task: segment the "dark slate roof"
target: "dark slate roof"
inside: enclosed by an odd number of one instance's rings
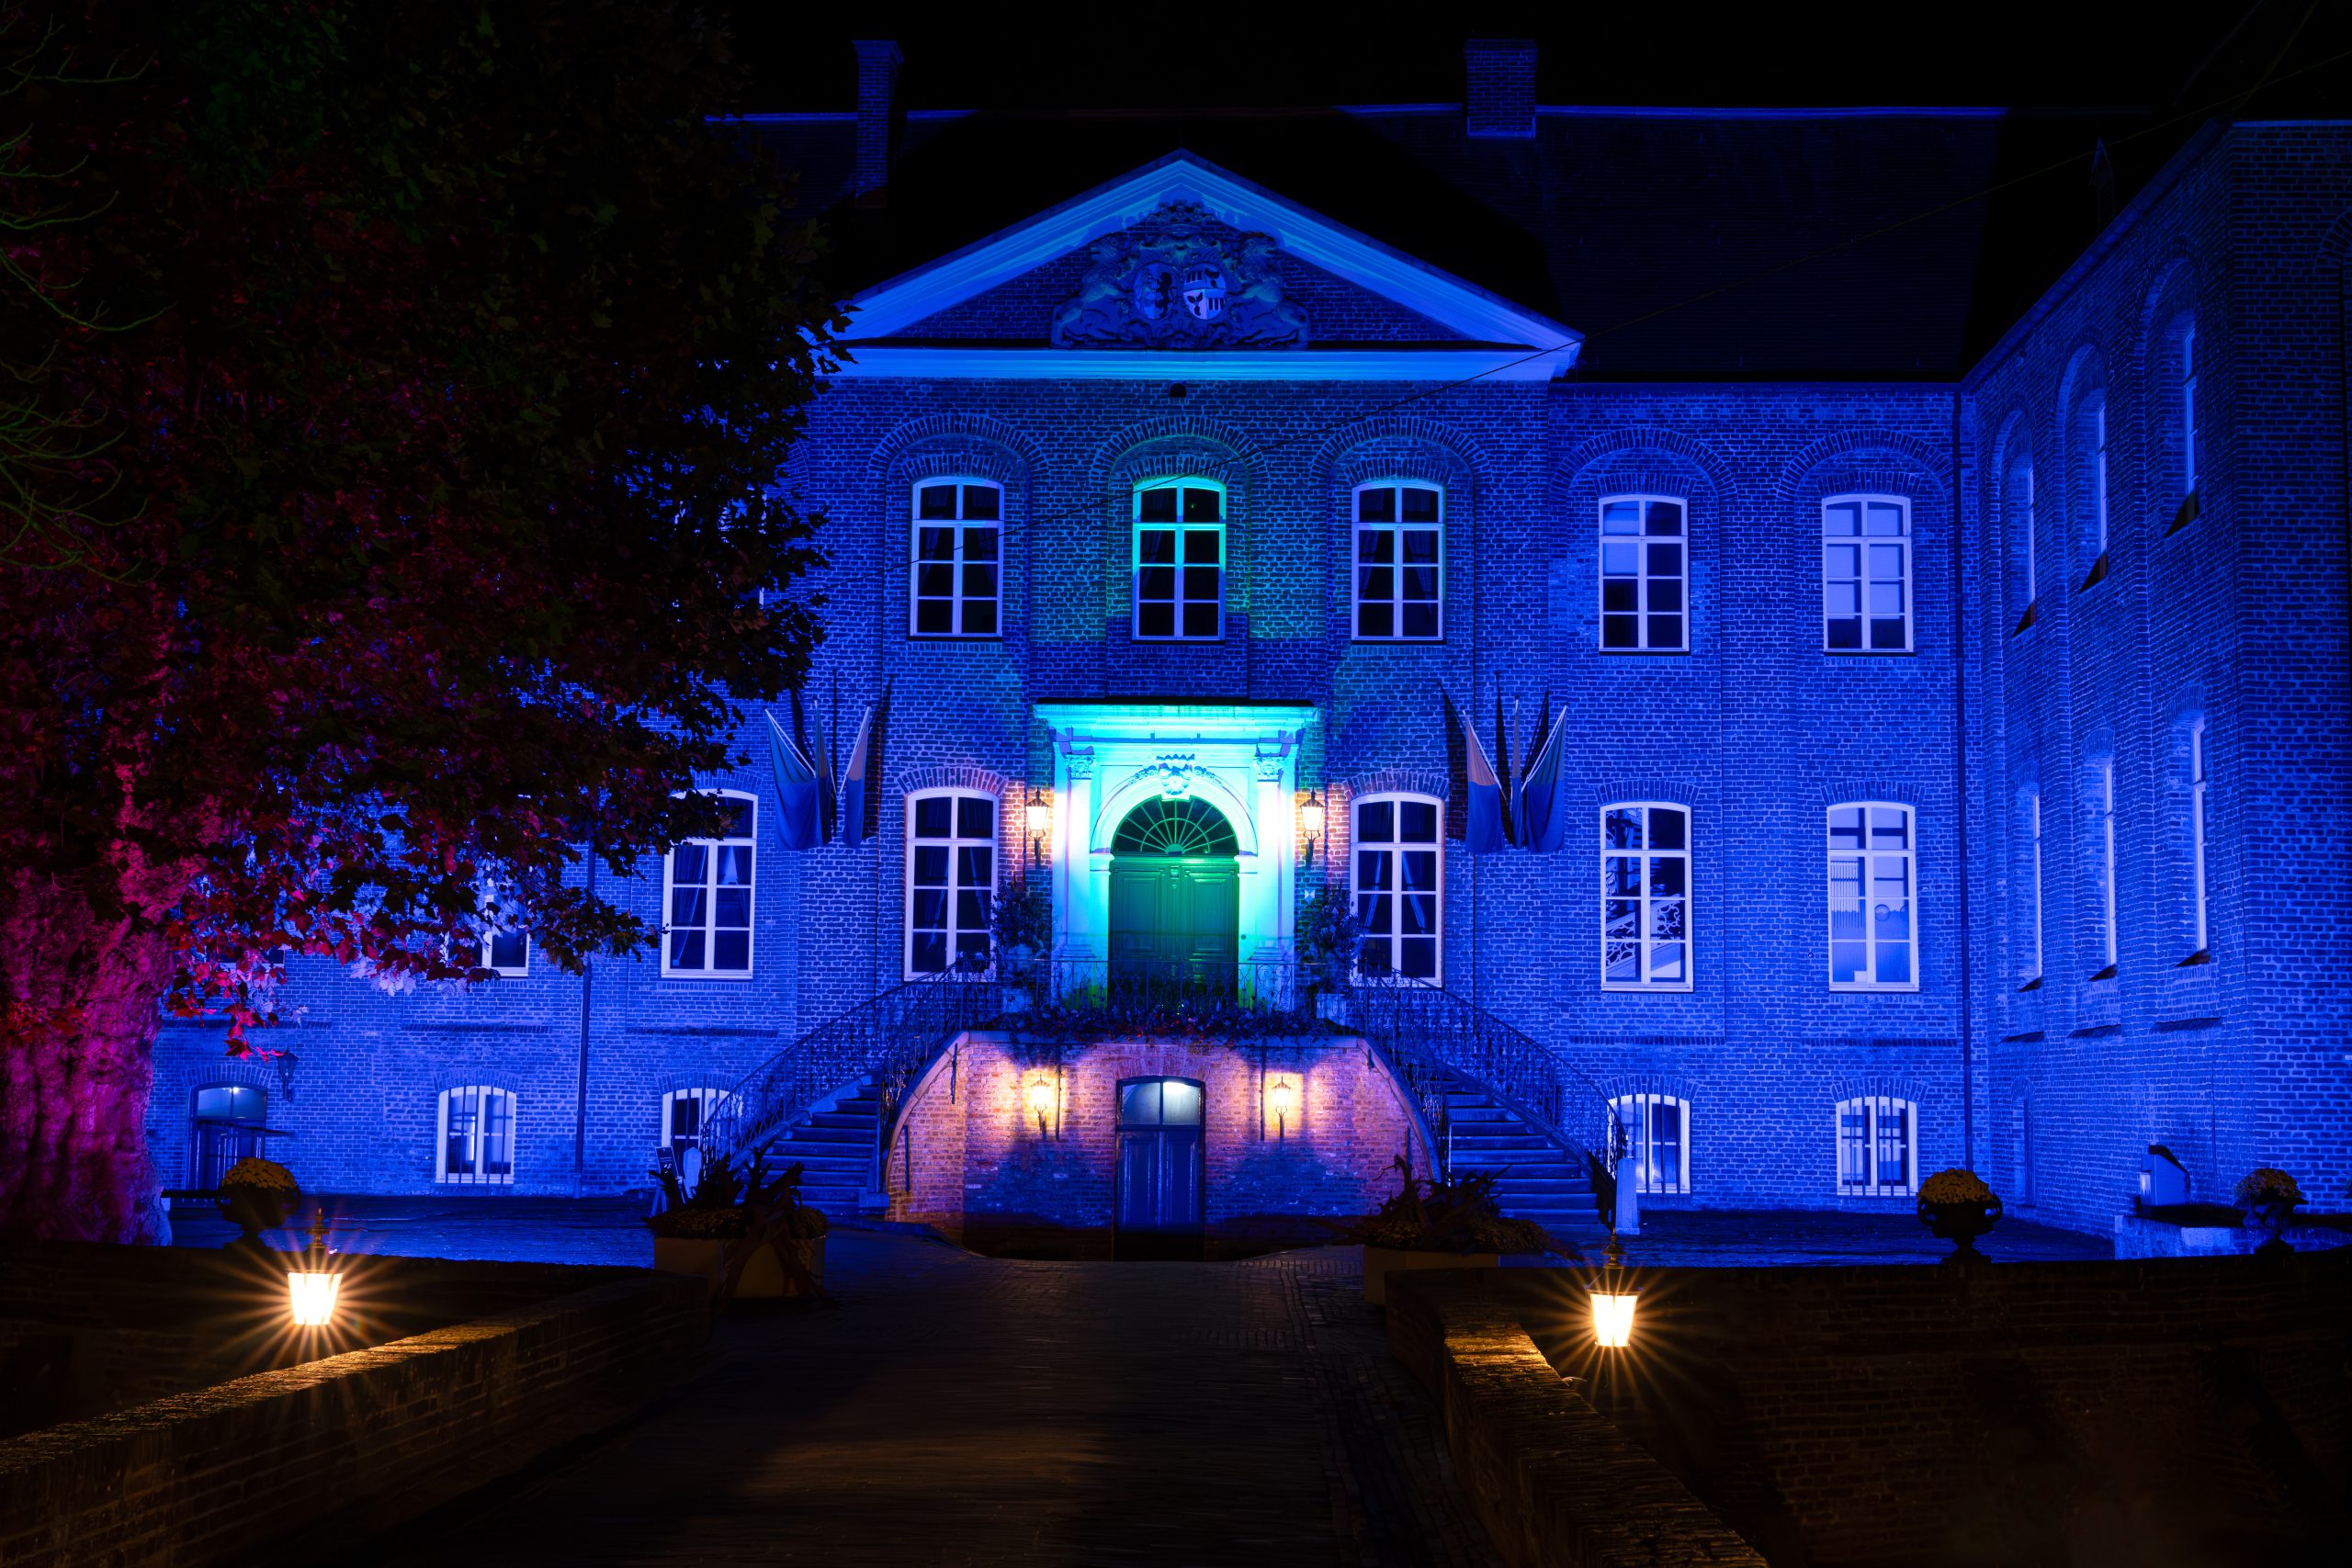
[[[884,207],[859,210],[847,198],[854,121],[848,114],[756,117],[753,128],[799,175],[802,205],[832,220],[843,293],[905,272],[1182,147],[1302,204],[1587,334],[1582,375],[1597,379],[1954,379],[1965,370],[1986,242],[1986,204],[1973,198],[1996,183],[2011,118],[1992,110],[1543,110],[1532,140],[1468,139],[1456,104],[1306,111],[1124,114],[1078,111],[908,116]]]

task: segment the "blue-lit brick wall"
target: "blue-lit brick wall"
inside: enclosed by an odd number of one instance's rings
[[[453,1084],[493,1082],[518,1093],[517,1191],[593,1191],[641,1184],[665,1090],[732,1082],[802,1032],[899,981],[907,792],[948,784],[1004,795],[1006,863],[1021,858],[1020,789],[1051,776],[1035,701],[1094,697],[1314,703],[1300,781],[1331,792],[1330,842],[1301,890],[1347,866],[1350,796],[1393,786],[1448,794],[1444,983],[1556,1050],[1604,1093],[1671,1092],[1691,1104],[1691,1196],[1660,1201],[1720,1206],[1838,1205],[1835,1106],[1862,1093],[1917,1102],[1920,1173],[1972,1162],[2030,1213],[2095,1229],[2126,1205],[2147,1142],[2180,1152],[2206,1197],[2257,1162],[2286,1165],[2324,1201],[2347,1179],[2346,1003],[2344,263],[2352,187],[2342,131],[2242,127],[2183,158],[1963,386],[1338,383],[1189,379],[1180,399],[1166,382],[843,378],[818,402],[789,481],[825,514],[827,635],[808,689],[810,710],[842,732],[887,688],[867,844],[787,856],[762,826],[754,973],[746,980],[663,979],[657,961],[597,963],[591,994],[548,966],[466,993],[389,997],[310,961],[295,968],[294,1099],[272,1093],[281,1150],[315,1190],[419,1190],[432,1186],[435,1095]],[[1622,800],[1677,802],[1692,812],[1693,987],[1628,995],[1600,987],[1599,812]],[[1917,813],[1918,989],[1838,993],[1826,984],[1826,810],[1855,799],[1903,803]],[[1229,486],[1227,636],[1216,645],[1138,647],[1126,632],[1130,487],[1165,473],[1213,474]],[[1357,483],[1401,477],[1446,491],[1445,639],[1424,646],[1351,641],[1349,500]],[[950,644],[906,636],[912,485],[949,472],[1003,485],[1003,637]],[[1887,656],[1822,651],[1821,502],[1855,491],[1907,497],[1912,523],[1912,651]],[[1622,492],[1687,498],[1690,649],[1679,654],[1603,653],[1597,632],[1599,502]],[[1499,691],[1516,766],[1544,694],[1567,717],[1564,853],[1463,854],[1461,762],[1444,705],[1461,703],[1490,746]],[[185,1180],[189,1094],[223,1076],[220,1030],[171,1025],[159,1049],[153,1137],[173,1181]],[[1033,341],[1076,277],[1068,262],[926,322],[923,333]],[[2209,739],[2211,963],[2193,964],[2186,737],[2200,722]],[[2111,759],[2117,776],[2119,974],[2099,981],[2094,772]],[[2186,484],[2183,434],[2165,411],[2180,322],[2198,321],[2198,516],[2168,536]],[[2095,392],[2108,409],[2109,540],[2104,580],[2092,584],[2080,412]],[[2043,795],[2043,983],[2033,990],[2023,800]],[[2034,469],[2038,603],[2026,629],[2012,473]],[[1317,336],[1403,333],[1332,287]],[[608,893],[658,919],[659,863]],[[729,786],[765,790],[756,728]]]

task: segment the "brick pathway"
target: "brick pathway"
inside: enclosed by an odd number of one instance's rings
[[[356,1560],[388,1563],[1225,1564],[1479,1565],[1496,1561],[1454,1489],[1429,1402],[1388,1356],[1376,1316],[1362,1303],[1352,1250],[1291,1253],[1238,1264],[1075,1264],[981,1259],[911,1236],[836,1232],[828,1270],[840,1306],[812,1313],[736,1314],[720,1322],[717,1365],[638,1421],[552,1471],[409,1529]]]

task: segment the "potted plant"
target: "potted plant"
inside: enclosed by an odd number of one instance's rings
[[[1401,1189],[1375,1212],[1341,1230],[1342,1238],[1363,1246],[1363,1295],[1370,1304],[1385,1304],[1385,1274],[1399,1269],[1498,1267],[1502,1253],[1572,1252],[1532,1222],[1502,1215],[1495,1199],[1496,1175],[1484,1171],[1452,1180],[1415,1179],[1402,1156],[1392,1162],[1403,1179]]]
[[[993,915],[992,931],[1000,977],[1020,995],[1007,999],[1015,1010],[1028,1002],[1027,991],[1035,975],[1037,958],[1050,948],[1052,938],[1052,908],[1050,886],[1024,873],[1020,881],[998,899]]]
[[[264,1249],[261,1232],[280,1226],[300,1197],[298,1184],[286,1166],[257,1156],[247,1156],[237,1161],[221,1176],[215,1205],[222,1218],[238,1226],[242,1234],[227,1246],[258,1251]]]
[[[709,1279],[714,1300],[722,1303],[734,1298],[820,1297],[827,1221],[824,1215],[801,1199],[802,1164],[797,1163],[771,1175],[762,1149],[741,1169],[727,1152],[711,1152],[692,1191],[684,1190],[674,1169],[657,1169],[652,1173],[664,1190],[667,1206],[644,1221],[654,1237],[656,1269]]]
[[[1989,1232],[2003,1216],[2002,1200],[1972,1171],[1961,1168],[1937,1172],[1923,1181],[1917,1199],[1917,1214],[1937,1237],[1956,1243],[1951,1259],[1983,1258],[1975,1247],[1976,1238]]]
[[[2267,1238],[2256,1248],[2257,1255],[2278,1256],[2293,1250],[2281,1234],[2297,1208],[2305,1201],[2293,1176],[2280,1169],[2260,1167],[2239,1180],[2234,1190],[2235,1200],[2257,1226],[2267,1233]]]
[[[1300,958],[1301,990],[1313,998],[1317,1014],[1327,1018],[1355,962],[1361,940],[1361,929],[1351,896],[1344,887],[1327,882],[1300,908],[1295,940]]]

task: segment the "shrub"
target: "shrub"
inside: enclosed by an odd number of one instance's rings
[[[1340,1232],[1344,1240],[1402,1251],[1431,1251],[1461,1254],[1547,1252],[1577,1256],[1575,1248],[1556,1241],[1536,1223],[1502,1214],[1495,1200],[1496,1174],[1482,1171],[1453,1180],[1415,1179],[1402,1156],[1392,1163],[1401,1175],[1402,1187],[1372,1214],[1354,1222]]]

